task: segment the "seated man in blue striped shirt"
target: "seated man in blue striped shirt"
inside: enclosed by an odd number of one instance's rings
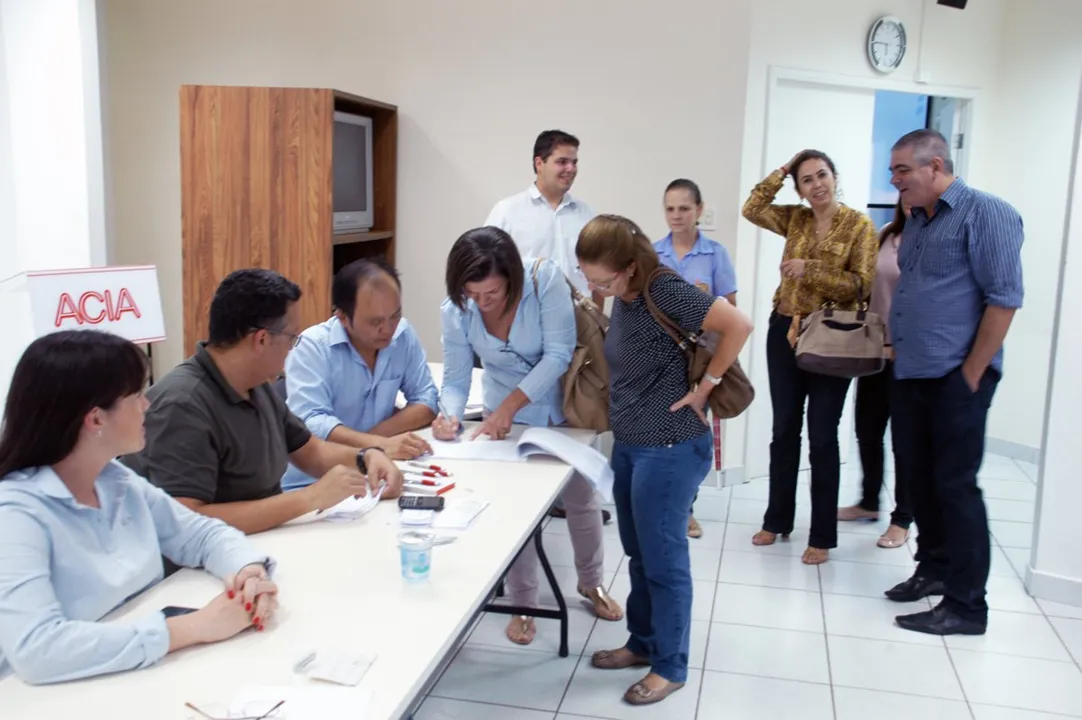
[[[930,595],[943,595],[943,600],[932,610],[895,618],[902,628],[936,635],[985,634],[987,623],[986,584],[990,566],[989,526],[977,476],[983,457],[987,414],[1002,373],[1003,344],[1014,315],[1023,302],[1021,255],[1023,224],[1018,212],[1003,200],[971,188],[955,176],[944,136],[932,130],[917,130],[902,137],[893,147],[891,161],[892,184],[899,189],[901,201],[913,208],[899,251],[900,278],[893,297],[890,322],[895,358],[891,403],[894,450],[899,481],[911,488],[914,517],[919,530],[916,573],[885,593],[892,601],[911,602]]]
[[[362,259],[345,266],[335,276],[332,288],[333,317],[304,331],[288,358],[285,369],[288,406],[317,437],[358,448],[377,447],[384,450],[395,459],[412,459],[432,450],[426,441],[411,432],[429,425],[436,416],[437,390],[417,334],[402,316],[401,286],[396,270],[379,260]],[[313,480],[291,464],[282,480],[283,489],[290,490],[309,485]],[[400,390],[408,402],[405,408],[396,411],[396,399]]]

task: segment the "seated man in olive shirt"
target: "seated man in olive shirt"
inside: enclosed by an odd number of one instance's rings
[[[310,512],[329,508],[350,496],[362,495],[386,481],[385,499],[401,493],[402,475],[391,460],[376,447],[358,450],[314,437],[269,384],[282,373],[287,355],[303,329],[297,305],[301,288],[272,270],[248,269],[235,271],[221,282],[210,305],[209,342],[199,344],[197,351],[148,390],[150,405],[145,417],[146,443],[142,452],[121,458],[125,464],[193,510],[222,520],[250,535],[270,529]],[[279,482],[289,462],[318,480],[301,491],[283,494]]]

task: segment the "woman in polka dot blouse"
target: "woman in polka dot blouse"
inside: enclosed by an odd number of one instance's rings
[[[615,477],[614,492],[621,542],[628,557],[631,588],[627,603],[629,639],[622,648],[595,652],[591,663],[606,670],[649,665],[649,672],[625,692],[624,699],[635,706],[658,702],[683,686],[687,677],[692,588],[686,527],[688,509],[712,458],[712,440],[704,409],[707,398],[739,354],[753,327],[749,319],[729,302],[703,292],[672,271],[651,276],[661,263],[650,241],[636,224],[620,216],[602,215],[591,220],[581,232],[576,248],[580,268],[593,290],[615,298],[604,352],[610,368],[610,424],[615,438],[611,461]],[[720,335],[716,352],[701,383],[690,391],[685,354],[648,311],[643,295],[648,279],[650,295],[660,310],[687,331],[712,330]]]

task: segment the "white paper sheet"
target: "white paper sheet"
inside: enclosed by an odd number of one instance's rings
[[[370,690],[329,685],[300,685],[296,686],[251,686],[242,688],[231,702],[231,711],[242,714],[254,707],[285,700],[278,714],[290,720],[328,720],[334,718],[349,718],[353,720],[364,720],[372,697]]]
[[[608,459],[593,447],[554,429],[516,425],[512,427],[510,435],[502,440],[491,440],[486,435],[470,441],[468,428],[457,441],[447,442],[431,439],[430,430],[425,432],[433,450],[432,457],[448,459],[522,462],[534,455],[547,455],[557,458],[570,465],[593,484],[596,490],[606,502],[612,503],[613,474]]]

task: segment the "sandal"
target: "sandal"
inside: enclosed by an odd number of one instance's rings
[[[624,700],[630,704],[638,706],[653,704],[665,699],[671,694],[684,686],[684,683],[676,683],[670,682],[663,688],[656,690],[650,689],[646,684],[644,679],[633,684],[624,694]]]
[[[613,670],[624,669],[629,667],[646,666],[650,664],[648,660],[634,654],[626,646],[612,650],[599,650],[592,655],[591,664],[600,669]]]
[[[506,637],[512,642],[519,645],[528,645],[533,641],[536,634],[536,627],[532,618],[525,616],[515,616],[509,623],[505,631]]]
[[[895,525],[890,525],[887,530],[877,541],[877,546],[886,549],[894,549],[900,547],[905,544],[909,536],[909,531],[900,527]],[[900,531],[901,535],[897,535]]]
[[[804,552],[802,558],[802,562],[807,565],[818,565],[827,562],[829,553],[827,549],[808,547]]]
[[[587,600],[596,616],[600,619],[608,621],[619,621],[623,619],[624,615],[623,611],[619,605],[609,596],[603,587],[599,586],[590,591],[586,591],[583,587],[579,586],[577,589],[580,595]]]
[[[695,539],[702,537],[702,528],[694,516],[689,516],[687,534],[688,537]]]
[[[779,534],[764,530],[761,530],[752,537],[752,544],[758,546],[766,546],[774,544]],[[789,533],[782,533],[781,537],[783,541],[787,541],[790,537]]]

